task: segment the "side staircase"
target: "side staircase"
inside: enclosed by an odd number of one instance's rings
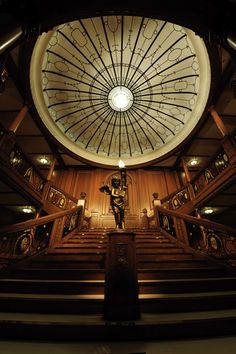
[[[23,260],[0,272],[0,338],[72,340],[145,340],[150,339],[229,335],[236,334],[236,273],[221,263],[185,247],[180,246],[174,238],[163,236],[159,230],[138,230],[133,230],[136,234],[136,248],[141,318],[135,321],[125,322],[105,322],[102,317],[104,300],[104,290],[105,268],[108,230],[87,230],[80,231],[63,242],[60,246],[33,257]]]

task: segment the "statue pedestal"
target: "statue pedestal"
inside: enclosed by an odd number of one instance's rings
[[[106,264],[105,287],[105,300],[103,318],[110,321],[126,321],[140,319],[140,314],[138,296],[138,285],[136,263],[136,256],[135,233],[121,230],[109,233],[108,235],[109,239],[108,244]]]

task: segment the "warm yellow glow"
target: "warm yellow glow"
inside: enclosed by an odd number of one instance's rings
[[[30,206],[26,206],[22,208],[22,211],[25,213],[32,213],[33,211],[31,207]]]
[[[215,211],[211,208],[206,208],[205,210],[204,208],[204,213],[207,214],[211,214]]]
[[[49,161],[46,157],[42,157],[40,158],[39,159],[40,163],[45,165],[49,163]]]
[[[121,160],[119,160],[119,165],[118,163],[119,167],[120,168],[124,168],[125,167],[125,163]]]
[[[190,164],[191,166],[195,166],[199,164],[199,162],[197,158],[194,158],[190,160]]]
[[[133,102],[133,95],[131,91],[126,87],[122,86],[115,86],[110,92],[108,96],[108,102],[111,108],[117,111],[125,111],[129,109],[132,106]]]

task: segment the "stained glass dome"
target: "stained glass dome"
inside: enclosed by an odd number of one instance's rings
[[[65,23],[40,36],[35,45],[31,61],[30,76],[32,96],[39,115],[50,132],[67,150],[89,162],[109,166],[116,166],[120,158],[125,162],[126,166],[136,166],[157,160],[178,147],[189,135],[199,121],[206,107],[211,85],[211,69],[207,50],[204,41],[190,30],[175,24],[156,19],[137,16],[125,16],[119,15],[88,18]]]

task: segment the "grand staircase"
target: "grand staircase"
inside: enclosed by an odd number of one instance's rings
[[[236,334],[236,276],[234,272],[219,262],[178,244],[174,238],[163,236],[159,230],[133,230],[136,234],[136,250],[141,318],[135,321],[121,322],[105,322],[102,317],[104,302],[104,288],[106,253],[108,239],[107,234],[109,230],[84,230],[78,232],[64,241],[60,246],[19,262],[0,272],[0,338],[92,340],[109,339],[119,340],[173,338],[232,334]]]

